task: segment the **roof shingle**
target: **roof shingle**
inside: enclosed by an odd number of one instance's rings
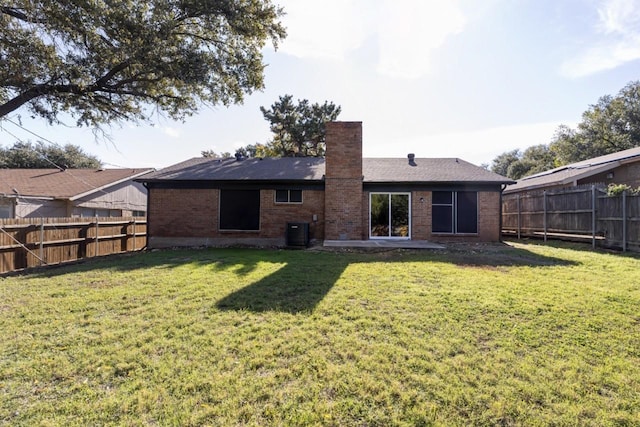
[[[321,181],[325,173],[325,159],[316,157],[305,157],[301,158],[273,158],[237,160],[231,159],[194,158],[144,176],[140,181],[198,181],[202,180],[221,181]],[[513,181],[465,161],[454,158],[417,158],[412,162],[402,158],[363,158],[364,183],[369,183],[462,182],[505,184]]]
[[[58,169],[0,169],[0,194],[63,199],[69,199],[84,194],[89,194],[94,191],[98,191],[107,187],[127,180],[136,178],[154,170],[152,169],[69,169],[62,171]]]

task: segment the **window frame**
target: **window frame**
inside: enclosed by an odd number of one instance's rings
[[[221,232],[259,232],[261,227],[261,191],[259,190],[226,189],[219,189],[218,214],[218,230]],[[253,193],[257,196],[257,200],[252,200],[255,203],[257,201],[257,206],[252,207],[257,208],[257,228],[223,228],[223,208],[224,197],[223,194],[229,192],[227,193],[249,192]]]
[[[368,227],[369,239],[380,239],[411,240],[412,232],[412,192],[372,191],[369,194],[369,210]],[[372,197],[375,195],[386,195],[388,198],[388,212],[389,230],[387,236],[376,236],[372,234]],[[407,196],[408,209],[407,216],[408,223],[407,236],[393,236],[391,228],[392,224],[392,196],[395,195]]]
[[[275,190],[274,191],[274,203],[277,204],[303,204],[304,199],[303,198],[303,190],[291,189],[277,189]],[[287,193],[287,201],[278,201],[278,192],[283,192],[286,191]],[[292,201],[291,198],[292,200],[291,193],[293,192],[299,192],[300,194],[300,201]]]
[[[442,191],[438,190],[432,192],[431,221],[431,233],[437,235],[467,235],[474,236],[479,234],[479,191]],[[464,203],[460,201],[458,197],[459,193],[475,193],[475,232],[464,231],[462,232],[458,231],[460,226],[459,221],[460,216],[459,211],[460,205]],[[434,231],[434,207],[451,207],[451,231]],[[451,203],[433,203],[435,193],[451,193]]]

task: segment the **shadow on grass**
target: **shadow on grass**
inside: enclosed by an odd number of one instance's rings
[[[39,270],[23,274],[30,277],[54,277],[58,275],[104,270],[116,273],[148,269],[176,269],[184,267],[209,269],[212,274],[224,272],[245,276],[260,268],[262,263],[279,264],[283,266],[270,274],[224,297],[215,304],[220,310],[246,310],[254,312],[277,311],[289,313],[311,312],[327,294],[350,264],[356,263],[438,262],[477,267],[540,267],[577,265],[575,261],[540,255],[525,249],[496,244],[487,245],[452,246],[445,250],[362,250],[300,251],[230,248],[226,249],[168,250],[104,257],[77,264]]]
[[[222,310],[248,310],[253,312],[276,311],[290,313],[311,312],[328,293],[351,262],[348,258],[334,255],[329,258],[323,256],[319,259],[309,261],[305,260],[292,260],[274,273],[263,278],[228,295],[216,303],[216,307]]]

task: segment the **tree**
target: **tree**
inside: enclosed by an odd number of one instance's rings
[[[602,97],[582,115],[582,120],[575,130],[563,124],[557,128],[549,145],[543,144],[531,147],[521,154],[518,149],[503,153],[493,160],[491,170],[509,178],[516,179],[564,165],[640,146],[640,80],[628,84],[614,97],[607,95]]]
[[[563,125],[558,128],[550,145],[551,150],[555,153],[557,163],[566,164],[604,155],[635,147],[640,145],[640,80],[627,84],[615,97],[607,95],[600,98],[596,104],[590,106],[588,110],[583,113],[582,120],[575,130]]]
[[[518,150],[509,151],[497,156],[493,161],[491,169],[494,172],[512,179],[519,179],[526,176],[552,169],[555,167],[555,159],[553,154],[548,145],[542,144],[529,147],[522,153]]]
[[[268,109],[260,107],[261,112],[266,120],[270,122],[270,129],[273,134],[272,138],[266,145],[266,151],[271,155],[281,157],[304,156],[323,156],[325,151],[325,122],[336,120],[341,111],[341,107],[326,101],[322,105],[317,103],[310,104],[308,100],[299,100],[296,106],[291,95],[284,95]]]
[[[0,118],[25,105],[36,116],[43,117],[51,123],[61,123],[60,113],[68,113],[76,119],[76,124],[96,127],[116,121],[149,121],[155,112],[165,114],[174,119],[182,119],[198,111],[202,103],[228,105],[242,102],[244,95],[264,86],[262,48],[269,39],[275,47],[286,34],[279,20],[284,12],[267,0],[163,0],[141,1],[136,0],[79,2],[68,0],[13,0],[0,7]]]
[[[206,158],[221,159],[229,158],[231,157],[231,153],[227,152],[222,152],[218,153],[213,150],[203,150],[202,152],[201,150],[201,155]]]
[[[102,166],[101,161],[96,157],[86,153],[79,147],[74,145],[68,144],[63,147],[47,145],[42,142],[38,142],[34,144],[30,142],[16,142],[12,147],[8,148],[0,147],[0,168],[24,168],[31,169],[60,167],[61,168],[87,168],[96,169]]]
[[[516,149],[511,151],[505,152],[497,156],[492,162],[491,167],[491,171],[500,175],[504,176],[508,176],[508,170],[512,163],[516,162],[520,159],[521,155],[520,150]]]

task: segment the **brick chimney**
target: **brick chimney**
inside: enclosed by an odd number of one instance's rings
[[[325,240],[364,240],[363,225],[363,197],[362,148],[362,122],[327,122],[326,127],[325,180]]]

